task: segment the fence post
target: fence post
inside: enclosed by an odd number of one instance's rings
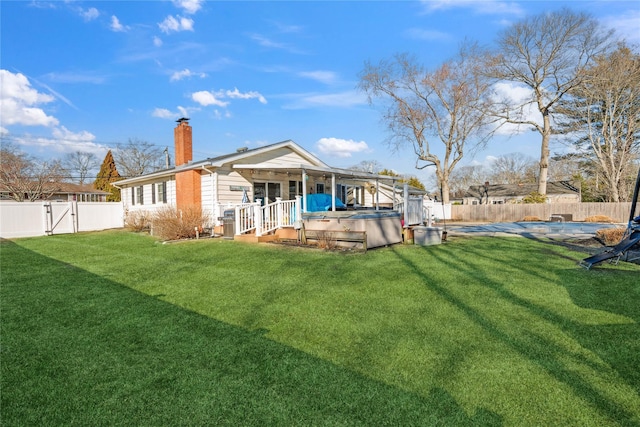
[[[52,234],[51,230],[53,222],[51,202],[43,202],[44,214],[43,223],[44,221],[44,235],[50,235]]]

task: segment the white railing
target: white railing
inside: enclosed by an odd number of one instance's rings
[[[256,229],[256,225],[260,221],[256,221],[256,217],[260,210],[260,201],[255,203],[236,205],[235,208],[235,233],[236,235],[248,233]]]
[[[293,227],[300,214],[300,196],[295,200],[288,200],[284,201],[280,198],[276,198],[276,202],[268,204],[263,207],[259,201],[255,203],[239,205],[235,206],[235,233],[236,235],[254,232],[256,236],[260,236],[281,228],[289,227]]]
[[[406,203],[407,207],[407,212],[405,216],[405,226],[423,224],[425,218],[423,210],[423,200],[420,196],[420,198],[409,198]],[[393,208],[403,214],[405,213],[405,203],[403,202],[395,205]]]

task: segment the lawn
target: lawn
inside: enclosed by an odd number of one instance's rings
[[[640,266],[634,264],[600,265],[588,272],[576,263],[587,255],[547,243],[516,237],[452,237],[445,244],[427,247],[397,245],[361,253],[337,253],[268,244],[252,245],[217,238],[162,245],[149,236],[117,231],[0,241],[1,425],[231,425],[374,425],[562,425],[573,426],[640,425]]]

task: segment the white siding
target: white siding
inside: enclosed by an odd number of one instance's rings
[[[235,162],[235,164],[261,164],[261,166],[270,167],[278,167],[296,165],[315,165],[305,158],[301,156],[287,147],[283,147],[278,149],[248,157]]]
[[[165,181],[161,180],[154,182],[149,182],[144,184],[121,189],[121,198],[125,211],[154,211],[164,206],[169,205],[175,206],[176,202],[176,190],[175,179]],[[132,190],[137,193],[139,186],[143,186],[143,204],[139,204],[136,196],[135,204],[132,204]],[[161,202],[159,197],[157,195],[158,190],[157,185],[164,182],[166,186],[166,203]],[[153,203],[153,192],[156,193],[155,203]]]
[[[203,213],[209,217],[211,223],[214,223],[218,215],[216,211],[215,197],[215,193],[216,175],[213,173],[202,172],[201,177],[201,201]]]
[[[247,193],[250,200],[253,200],[253,182],[260,176],[268,177],[266,172],[253,174],[253,180],[254,181],[250,181],[242,175],[247,172],[239,172],[228,167],[223,167],[218,169],[218,191],[219,203],[231,203],[235,204],[242,203],[243,191],[232,191],[231,187],[244,187],[248,189]]]

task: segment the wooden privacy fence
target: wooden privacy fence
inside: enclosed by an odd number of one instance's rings
[[[514,222],[521,221],[526,217],[537,217],[544,221],[549,221],[552,215],[571,215],[574,221],[583,221],[588,217],[598,215],[604,215],[620,223],[628,222],[631,206],[630,202],[622,203],[555,203],[533,204],[502,204],[480,205],[451,205],[452,220],[474,222]]]
[[[124,213],[122,203],[86,202],[57,202],[53,201],[35,202],[23,202],[1,201],[0,206],[0,238],[14,238],[93,231],[115,228],[122,228],[124,224]]]

